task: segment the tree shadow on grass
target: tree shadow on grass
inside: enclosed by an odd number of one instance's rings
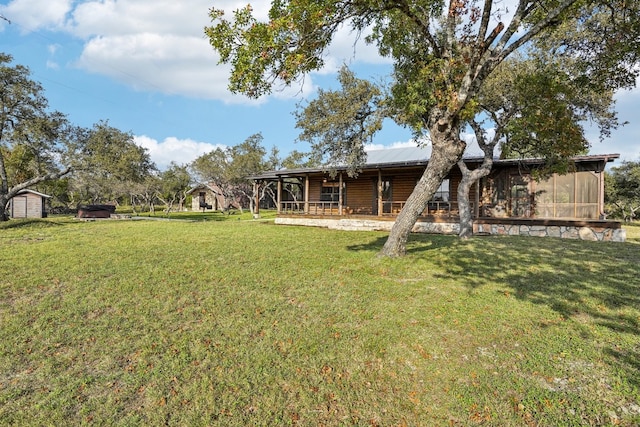
[[[475,237],[465,241],[453,236],[412,234],[407,244],[407,256],[418,256],[438,250],[438,257],[429,257],[430,262],[435,263],[441,271],[435,277],[455,280],[465,284],[470,291],[489,284],[502,286],[509,289],[509,293],[518,299],[549,307],[565,318],[582,315],[591,317],[598,324],[618,333],[629,333],[640,337],[640,246],[633,243],[590,242],[565,239],[506,236]],[[388,236],[383,235],[361,244],[348,246],[349,250],[379,252],[386,241]],[[637,362],[639,358],[637,354],[629,359]]]
[[[454,236],[428,235],[412,235],[407,244],[407,256],[429,256],[429,261],[438,266],[440,272],[435,277],[464,283],[470,291],[488,285],[504,287],[517,299],[549,307],[564,318],[586,319],[615,333],[630,334],[638,343],[634,346],[620,347],[611,343],[603,350],[625,373],[631,384],[640,388],[640,247],[634,243],[610,243],[548,238],[535,238],[504,236],[475,237],[465,242]],[[365,243],[348,247],[349,250],[379,252],[388,236],[380,236]],[[429,255],[437,250],[438,256]]]
[[[635,347],[623,349],[615,347],[605,348],[605,353],[613,357],[628,374],[629,380],[636,386],[640,386],[640,295],[640,247],[634,244],[574,241],[565,239],[510,237],[477,237],[468,241],[454,241],[448,249],[449,256],[435,258],[433,262],[439,263],[440,277],[458,280],[465,283],[469,290],[490,284],[504,286],[517,299],[549,307],[565,318],[582,318],[618,333],[631,334],[638,343]]]
[[[450,246],[451,242],[457,240],[457,237],[440,235],[412,234],[409,238],[407,244],[407,254],[418,254],[423,252],[435,250]],[[383,235],[372,240],[366,243],[348,246],[347,249],[353,251],[365,251],[380,252],[388,237],[387,235]]]
[[[12,219],[8,221],[4,222],[0,222],[0,230],[7,229],[32,228],[44,228],[62,226],[68,224],[60,221],[53,221],[45,219],[31,218],[33,219]]]

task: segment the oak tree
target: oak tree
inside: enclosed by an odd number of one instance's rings
[[[341,86],[339,90],[327,90],[319,89],[317,97],[305,105],[300,104],[294,114],[297,128],[301,129],[298,139],[310,143],[313,155],[325,165],[330,173],[335,173],[336,166],[346,166],[349,176],[356,175],[358,168],[366,162],[365,144],[371,142],[373,135],[382,128],[382,122],[385,117],[383,90],[369,81],[357,78],[354,73],[344,65],[338,72],[338,80]]]
[[[44,182],[57,179],[71,172],[70,166],[60,163],[60,155],[66,149],[70,128],[66,117],[61,113],[48,111],[48,102],[44,95],[42,86],[31,78],[29,69],[21,65],[11,65],[12,56],[0,53],[0,220],[8,219],[5,209],[10,199],[17,195],[20,191]]]
[[[620,166],[612,168],[610,172],[607,173],[605,181],[605,200],[608,213],[614,217],[623,219],[625,221],[632,221],[638,219],[640,211],[640,161],[634,162],[626,161]]]
[[[606,84],[606,79],[591,79],[588,85],[584,85],[584,75],[577,58],[562,54],[553,55],[540,49],[532,49],[526,56],[516,55],[504,61],[485,82],[478,97],[478,107],[481,114],[469,120],[484,156],[482,165],[470,171],[462,158],[458,163],[463,175],[458,191],[458,199],[460,214],[460,237],[470,237],[472,231],[471,206],[469,200],[469,191],[473,183],[490,173],[495,147],[500,146],[500,157],[513,159],[538,158],[545,162],[533,172],[535,178],[541,178],[553,173],[567,173],[572,167],[571,156],[587,153],[589,146],[585,128],[586,124],[595,124],[602,140],[620,125],[614,108],[613,91]],[[490,138],[486,131],[487,126],[494,131]]]
[[[156,191],[156,196],[165,207],[165,211],[168,217],[177,202],[179,210],[183,210],[188,191],[192,182],[192,178],[188,170],[188,165],[180,165],[172,161],[166,169],[158,174],[159,185]]]
[[[136,144],[132,133],[122,131],[112,126],[106,121],[102,121],[95,124],[90,128],[76,128],[76,134],[71,149],[66,156],[69,164],[73,167],[72,182],[72,192],[77,203],[94,203],[112,201],[128,196],[130,187],[143,182],[156,171],[156,166],[151,160],[148,150]]]
[[[259,191],[254,187],[249,176],[256,175],[269,169],[269,161],[265,159],[266,151],[262,145],[263,136],[258,133],[250,136],[240,144],[224,148],[217,148],[195,159],[190,166],[197,178],[202,181],[215,183],[223,192],[228,204],[225,208],[235,207],[242,211],[243,205],[248,202],[251,212],[255,211],[255,191]]]

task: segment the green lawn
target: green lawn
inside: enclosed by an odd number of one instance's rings
[[[537,238],[481,237],[462,242],[451,236],[412,236],[405,259],[389,260],[375,257],[387,234],[278,226],[269,221],[252,221],[247,214],[206,221],[106,221],[84,222],[61,218],[0,224],[0,425],[339,426],[406,426],[461,425],[519,426],[640,425],[640,227],[628,227],[628,243],[602,243]]]

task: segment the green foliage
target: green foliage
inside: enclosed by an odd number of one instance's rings
[[[374,259],[386,234],[281,226],[211,213],[212,221],[13,221],[0,225],[0,385],[0,425],[208,425],[212,426],[343,425],[502,425],[635,425],[640,421],[637,405],[640,394],[638,318],[640,314],[638,244],[571,241],[550,238],[490,237],[461,242],[450,236],[412,236],[404,260]]]
[[[509,121],[506,127],[507,142],[502,146],[503,154],[505,158],[519,157],[523,158],[540,157],[548,159],[552,162],[556,159],[562,159],[574,155],[586,152],[589,146],[580,123],[580,119],[575,113],[571,104],[572,89],[560,79],[567,76],[535,73],[516,76],[515,87],[520,90],[510,95],[518,98],[515,102],[517,106],[517,113]]]
[[[195,159],[190,165],[194,173],[200,181],[205,182],[207,181],[220,182],[227,180],[226,170],[226,166],[228,162],[228,156],[225,150],[218,147],[210,152],[202,155]]]
[[[612,130],[620,125],[613,107],[613,92],[596,85],[583,86],[580,82],[582,74],[576,74],[575,59],[562,55],[555,57],[546,52],[531,50],[526,57],[517,55],[503,62],[486,82],[479,98],[481,109],[487,113],[497,134],[502,138],[501,151],[502,158],[542,158],[546,160],[545,168],[538,171],[542,176],[553,172],[565,173],[573,167],[569,157],[586,153],[590,142],[585,138],[584,122],[597,123],[602,141]]]
[[[266,151],[262,145],[263,136],[259,133],[250,136],[243,142],[228,149],[228,153],[231,160],[227,170],[229,182],[234,184],[248,183],[247,176],[257,174],[266,170],[267,166],[265,162]]]
[[[129,195],[129,188],[134,185],[143,183],[156,169],[146,149],[135,144],[132,133],[122,131],[109,125],[108,121],[101,121],[89,129],[76,129],[76,137],[69,161],[74,166],[73,183],[74,200],[78,203],[85,202],[102,202],[116,200]]]
[[[187,197],[187,192],[193,183],[192,178],[186,165],[179,165],[172,161],[165,171],[160,172],[157,179],[159,180],[158,190],[156,194],[159,200],[167,207],[165,209],[168,215],[173,208],[175,203],[178,203],[182,208]]]
[[[566,15],[563,20],[546,31],[543,37],[536,39],[535,43],[538,49],[557,57],[572,58],[574,73],[582,76],[577,83],[585,87],[600,87],[603,91],[634,87],[639,71],[637,67],[640,51],[640,2],[625,0],[597,0],[577,2],[571,13]]]
[[[65,175],[69,170],[59,163],[60,154],[66,149],[69,136],[69,127],[66,117],[58,112],[48,112],[48,100],[43,96],[43,88],[39,83],[31,79],[29,69],[20,65],[11,65],[12,56],[0,53],[0,220],[5,219],[4,208],[9,199],[19,191],[30,186]]]
[[[265,158],[267,152],[261,144],[263,139],[262,135],[258,133],[250,136],[243,142],[237,145],[224,148],[217,148],[197,158],[192,162],[191,167],[194,172],[202,182],[213,182],[222,187],[230,187],[242,184],[245,185],[250,183],[248,176],[262,172],[268,169],[268,162]]]
[[[101,122],[88,129],[71,126],[63,114],[48,111],[48,101],[44,96],[42,86],[31,79],[29,69],[20,65],[10,66],[12,58],[5,54],[0,55],[0,218],[4,212],[5,202],[20,190],[29,187],[50,190],[62,205],[111,200],[126,196],[130,185],[142,183],[155,169],[146,150],[134,144],[132,135],[109,126],[108,122]],[[50,182],[70,173],[73,168],[74,172],[70,178],[56,183]]]
[[[258,133],[250,136],[243,143],[223,149],[218,148],[195,159],[190,167],[201,182],[214,183],[222,190],[227,201],[238,207],[249,205],[252,211],[255,200],[255,188],[252,181],[249,177],[258,174],[267,170],[277,162],[277,153],[273,152],[269,159],[266,159],[266,151],[261,144],[263,139],[262,135]]]
[[[615,218],[619,218],[627,221],[631,221],[637,218],[640,211],[640,162],[625,162],[620,166],[612,168],[606,175],[605,182],[605,202],[607,205],[607,211]]]
[[[224,11],[211,9],[210,18],[219,23],[204,29],[211,44],[220,54],[222,62],[231,62],[235,70],[230,79],[230,90],[244,93],[251,97],[256,98],[269,92],[274,82],[278,80],[290,85],[300,74],[323,67],[322,53],[331,40],[332,35],[340,21],[333,16],[342,5],[336,2],[327,0],[315,1],[284,1],[274,1],[269,16],[270,20],[266,23],[257,21],[252,14],[252,9],[250,5],[235,11],[232,20],[223,19]]]
[[[498,1],[487,1],[482,7],[474,2],[450,2],[448,13],[443,17],[445,2],[438,0],[412,2],[279,0],[272,2],[268,22],[260,22],[253,16],[251,6],[235,11],[232,19],[225,19],[223,10],[211,9],[210,16],[214,24],[204,30],[212,45],[221,54],[221,62],[232,64],[230,90],[257,97],[269,92],[278,81],[290,85],[297,77],[323,66],[322,54],[340,25],[348,25],[358,32],[366,28],[374,29],[365,40],[377,45],[380,53],[393,59],[394,79],[388,104],[397,123],[409,126],[420,136],[449,113],[463,120],[471,120],[479,111],[475,99],[485,82],[501,62],[517,51],[533,47],[541,52],[549,52],[549,57],[560,56],[565,63],[571,58],[572,77],[607,90],[632,86],[637,73],[640,21],[637,3],[621,0],[577,1],[521,1],[511,23],[493,23],[492,14],[498,17],[507,10]],[[571,120],[572,114],[558,104],[553,110],[560,115],[560,121]],[[566,125],[563,130],[575,133],[576,128]]]
[[[280,163],[281,168],[293,169],[298,168],[302,168],[317,167],[321,164],[320,160],[312,153],[301,152],[294,149],[288,156],[283,159]]]
[[[372,140],[374,134],[382,128],[383,112],[381,105],[382,101],[382,95],[380,89],[375,85],[365,80],[359,79],[344,65],[339,72],[338,79],[341,85],[341,90],[327,90],[319,89],[317,99],[311,101],[304,107],[299,105],[296,114],[296,127],[302,130],[298,140],[310,142],[314,156],[318,158],[332,170],[337,166],[348,165],[348,172],[350,176],[356,175],[358,168],[366,163],[366,155],[364,151],[364,145]]]

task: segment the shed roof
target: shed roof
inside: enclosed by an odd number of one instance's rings
[[[221,190],[219,186],[214,183],[201,183],[188,190],[186,194],[190,194],[200,189],[205,189],[209,190],[214,193],[217,194],[223,195],[223,191]]]
[[[24,190],[20,190],[17,194],[23,194],[28,193],[33,194],[38,196],[47,198],[51,198],[52,196],[44,194],[34,190],[28,189],[22,189]]]

